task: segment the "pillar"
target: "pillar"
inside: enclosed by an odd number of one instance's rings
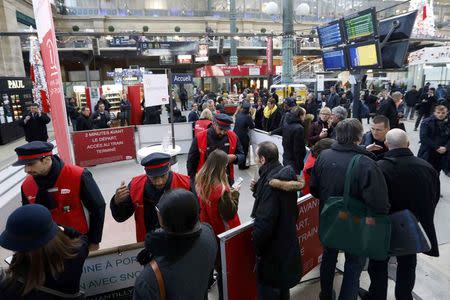
[[[293,0],[284,0],[283,3],[283,29],[282,52],[283,68],[282,73],[281,82],[285,84],[293,83],[293,59],[294,41],[293,10]]]
[[[0,37],[0,76],[25,77],[25,71],[23,61],[21,45],[19,37]],[[18,31],[16,16],[16,8],[14,4],[15,0],[0,0],[0,32],[13,32]]]

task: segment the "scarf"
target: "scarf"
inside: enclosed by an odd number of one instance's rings
[[[277,110],[277,105],[275,105],[271,110],[267,105],[264,109],[264,117],[267,119],[269,119],[272,114]]]
[[[54,155],[52,158],[52,164],[51,168],[49,172],[46,176],[39,176],[33,177],[35,181],[38,186],[38,192],[36,196],[36,203],[44,206],[51,210],[57,207],[56,201],[53,198],[48,190],[54,186],[64,164],[58,156]]]

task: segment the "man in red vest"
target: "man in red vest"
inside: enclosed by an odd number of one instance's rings
[[[233,123],[233,119],[229,116],[225,114],[215,114],[213,125],[206,130],[198,133],[194,138],[189,151],[187,162],[188,175],[191,176],[192,184],[196,174],[204,164],[209,154],[216,149],[220,149],[227,153],[228,153],[229,165],[227,172],[230,184],[234,184],[234,168],[233,164],[245,163],[245,156],[242,147],[236,134],[231,130],[231,124]]]
[[[38,203],[47,207],[51,213],[53,219],[57,224],[73,228],[89,237],[89,250],[97,250],[101,241],[105,214],[105,201],[91,173],[86,169],[74,165],[66,164],[56,155],[52,154],[53,145],[49,143],[40,141],[34,141],[15,149],[19,159],[12,165],[16,166],[24,165],[24,170],[28,174],[23,183],[21,189],[23,205]]]
[[[134,214],[136,229],[136,238],[138,242],[144,241],[147,232],[160,228],[160,226],[155,207],[164,193],[169,190],[179,188],[190,190],[190,181],[188,176],[176,173],[170,170],[170,164],[171,156],[164,153],[152,153],[146,157],[141,161],[141,165],[145,167],[146,174],[140,175],[133,178],[127,187],[123,181],[110,202],[110,206],[113,218],[118,222],[124,222]]]

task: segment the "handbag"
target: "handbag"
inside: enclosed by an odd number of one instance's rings
[[[166,300],[166,293],[164,281],[162,274],[159,268],[158,264],[154,258],[149,263],[150,266],[154,272],[158,285],[160,297],[158,298],[161,300]]]
[[[355,155],[352,159],[346,171],[344,194],[343,196],[334,196],[327,198],[320,214],[319,231],[319,237],[323,245],[329,248],[337,249],[353,255],[367,257],[378,260],[383,260],[387,258],[390,245],[391,227],[390,218],[386,215],[381,215],[373,214],[363,201],[350,196],[350,188],[354,175],[354,171],[360,159],[361,155]]]
[[[236,214],[238,210],[239,196],[239,191],[235,190],[230,190],[232,191],[225,191],[222,195],[219,201],[218,206],[218,210],[221,217],[226,221],[232,220]]]
[[[431,245],[422,227],[412,212],[406,209],[392,214],[391,213],[390,218],[392,226],[391,241],[389,253],[392,256],[399,256],[427,252],[431,250]]]

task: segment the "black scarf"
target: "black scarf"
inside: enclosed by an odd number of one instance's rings
[[[49,172],[46,176],[37,176],[33,177],[38,187],[38,192],[36,196],[36,203],[44,206],[51,210],[57,207],[57,203],[53,198],[48,190],[54,186],[58,178],[62,168],[64,164],[58,156],[54,155],[52,158],[52,164],[51,168]]]
[[[149,263],[154,256],[162,256],[166,259],[172,261],[176,261],[185,255],[193,246],[195,242],[199,237],[202,230],[199,226],[198,229],[186,234],[177,235],[168,233],[162,229],[158,229],[147,234],[145,242],[145,249],[138,254],[137,259],[140,264],[145,265]]]

